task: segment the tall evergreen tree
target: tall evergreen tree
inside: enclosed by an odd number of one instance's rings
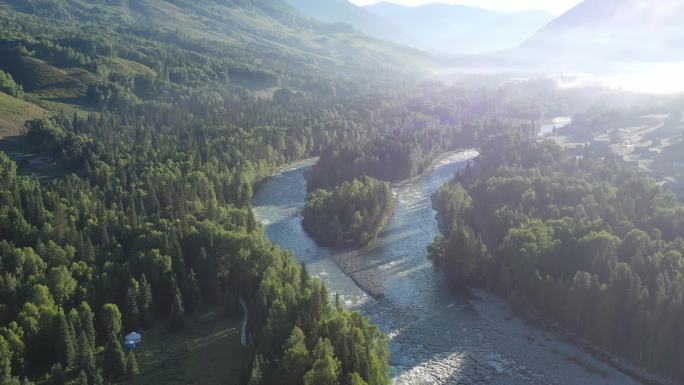
[[[215,261],[209,258],[204,247],[201,247],[196,263],[197,270],[197,282],[201,289],[203,299],[210,303],[215,303],[217,299],[217,295],[220,291],[217,271],[217,267]]]
[[[249,379],[248,381],[248,385],[260,385],[264,384],[264,375],[265,363],[264,359],[261,355],[257,355],[254,359],[250,373]]]
[[[86,375],[88,384],[93,385],[103,385],[103,380],[100,371],[96,364],[95,358],[92,351],[89,350],[86,355],[84,361],[82,370]]]
[[[305,343],[305,337],[303,331],[295,325],[290,336],[284,346],[284,354],[282,366],[283,377],[282,378],[285,384],[296,385],[300,384],[304,375],[309,369],[311,365],[311,358]]]
[[[149,327],[152,322],[152,302],[153,300],[151,286],[148,282],[144,273],[140,280],[139,291],[138,295],[139,295],[137,302],[139,309],[140,320],[143,327]]]
[[[129,350],[126,356],[126,365],[127,371],[130,376],[137,376],[140,372],[140,368],[136,358],[135,352],[133,350]]]
[[[354,372],[349,375],[348,384],[351,385],[368,385],[358,373]]]
[[[100,332],[102,336],[109,339],[111,334],[118,336],[121,334],[122,326],[122,317],[118,307],[116,304],[109,303],[102,306],[100,314]]]
[[[304,375],[304,385],[339,385],[339,380],[340,362],[335,358],[332,345],[328,339],[319,339],[314,351],[314,356],[315,360],[311,369]]]
[[[66,374],[61,365],[60,364],[57,364],[53,365],[51,370],[49,382],[50,385],[65,385],[67,381]]]
[[[9,381],[12,375],[12,357],[13,353],[9,344],[1,334],[0,336],[0,382]]]
[[[58,320],[57,339],[55,347],[55,354],[58,361],[64,368],[69,368],[73,366],[76,360],[76,350],[77,346],[76,339],[66,317],[61,312],[58,316]]]
[[[180,331],[184,329],[186,321],[185,318],[185,312],[182,299],[181,294],[179,290],[177,290],[172,303],[169,316],[170,326],[173,331]]]
[[[140,288],[138,282],[134,278],[130,278],[129,281],[123,308],[124,310],[124,322],[127,331],[137,330],[140,320],[140,311],[138,301]]]
[[[126,358],[120,342],[117,336],[112,332],[105,347],[103,361],[103,367],[104,375],[109,378],[117,378],[126,374]]]
[[[89,339],[85,331],[81,331],[81,333],[78,338],[77,353],[77,362],[79,366],[82,370],[85,370],[90,362],[93,358],[93,348],[90,343]]]
[[[201,291],[199,287],[196,279],[194,270],[191,269],[188,275],[187,289],[188,293],[188,301],[186,301],[187,306],[186,306],[188,313],[194,315],[198,312],[201,305],[202,301]]]
[[[94,315],[90,307],[87,302],[82,302],[79,306],[78,311],[80,318],[80,326],[82,331],[84,332],[91,350],[94,349],[96,341],[96,335],[94,321]]]
[[[89,385],[88,377],[87,376],[85,372],[86,371],[81,370],[79,373],[79,375],[75,383],[75,385]]]

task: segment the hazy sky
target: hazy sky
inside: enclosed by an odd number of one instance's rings
[[[438,2],[445,3],[461,4],[486,8],[508,11],[518,11],[536,9],[543,9],[555,15],[559,15],[582,1],[580,0],[383,0],[385,1],[412,6]],[[379,0],[349,0],[358,5],[376,4]]]

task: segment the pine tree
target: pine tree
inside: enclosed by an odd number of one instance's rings
[[[103,362],[103,368],[105,376],[109,378],[117,378],[125,374],[126,374],[126,361],[123,349],[117,337],[114,333],[111,333],[109,340],[105,346]]]
[[[99,370],[96,364],[94,356],[90,350],[86,358],[84,367],[82,370],[86,375],[87,379],[87,383],[91,385],[103,385],[103,380]]]
[[[96,335],[94,321],[94,315],[90,307],[86,302],[82,302],[78,310],[80,318],[80,325],[82,330],[85,334],[87,338],[87,341],[91,349],[94,349],[96,340],[95,342]]]
[[[1,334],[0,337],[0,383],[3,383],[11,378],[12,362],[12,357],[13,353],[9,344]]]
[[[130,278],[129,281],[124,304],[124,320],[127,330],[135,330],[138,328],[140,319],[140,313],[138,301],[139,295],[139,284],[134,278]]]
[[[101,332],[101,336],[105,337],[109,337],[112,333],[116,336],[120,335],[122,328],[122,319],[121,314],[117,305],[109,303],[104,305],[100,313]]]
[[[302,290],[303,290],[308,287],[310,281],[310,277],[305,263],[303,262],[301,263],[300,272],[300,286]]]
[[[284,349],[283,366],[282,366],[285,383],[293,385],[300,384],[305,373],[307,372],[311,365],[311,358],[309,353],[305,344],[305,337],[303,331],[295,325],[290,336],[283,347]]]
[[[304,385],[339,385],[339,381],[340,363],[334,356],[332,345],[328,339],[319,339],[318,343],[314,351],[315,360],[311,369],[304,375]]]
[[[194,315],[198,312],[201,305],[202,300],[201,295],[201,291],[198,285],[194,272],[191,268],[188,278],[188,294],[187,309],[190,314]]]
[[[66,383],[66,374],[61,365],[60,364],[56,364],[52,366],[51,371],[49,383],[51,385],[65,385]]]
[[[137,376],[140,372],[140,368],[133,350],[129,350],[126,357],[127,361],[126,363],[128,374],[131,376]]]
[[[62,313],[58,317],[58,330],[57,339],[55,347],[55,351],[56,357],[61,365],[66,368],[70,368],[74,365],[76,358],[76,341],[66,318]]]
[[[358,373],[354,372],[354,373],[349,374],[349,379],[348,381],[349,385],[368,385]]]
[[[176,290],[176,294],[174,297],[170,311],[170,315],[169,317],[171,330],[176,331],[182,331],[185,327],[185,312],[180,291]]]
[[[77,352],[78,364],[81,369],[84,370],[87,368],[89,362],[92,358],[93,354],[93,349],[87,336],[85,331],[81,331],[81,333],[78,339],[78,348]]]
[[[264,372],[263,374],[265,363],[263,358],[261,355],[257,355],[253,361],[249,379],[248,385],[259,385],[263,384]]]
[[[215,303],[217,299],[217,295],[219,292],[219,283],[217,271],[214,261],[210,260],[203,246],[199,254],[196,264],[197,270],[197,281],[200,286],[202,292],[202,296],[204,300],[210,303]]]
[[[139,290],[137,303],[139,308],[140,320],[143,327],[149,327],[152,322],[152,318],[151,309],[153,300],[151,286],[148,282],[146,277],[143,273],[140,280]]]
[[[79,374],[78,378],[75,384],[76,385],[89,385],[88,378],[86,374],[82,369]]]

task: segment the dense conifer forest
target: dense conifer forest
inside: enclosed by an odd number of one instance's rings
[[[241,382],[253,384],[298,383],[389,384],[387,338],[361,316],[329,303],[329,292],[289,255],[268,242],[250,210],[253,187],[282,163],[315,154],[336,139],[362,132],[345,127],[356,107],[363,108],[362,89],[353,80],[332,81],[330,74],[316,68],[318,64],[264,44],[233,43],[245,37],[250,23],[235,14],[300,24],[312,31],[319,27],[307,20],[295,20],[276,2],[176,2],[175,6],[205,18],[200,4],[233,13],[217,22],[222,33],[235,30],[232,40],[212,39],[199,23],[180,31],[163,19],[182,17],[170,3],[159,1],[91,2],[48,0],[40,1],[10,1],[0,8],[2,91],[54,111],[49,117],[28,121],[19,150],[51,157],[69,172],[51,180],[21,172],[23,166],[0,152],[0,379],[3,384],[74,382],[91,385],[122,380],[140,372],[134,353],[124,354],[121,343],[124,333],[166,325],[172,332],[184,329],[203,308],[216,307],[234,313],[238,296],[245,299],[251,311],[247,332],[253,336]],[[248,86],[279,86],[259,98]],[[275,37],[278,31],[251,31]]]
[[[495,137],[483,145],[480,157],[434,196],[434,206],[439,214],[443,235],[437,237],[429,249],[430,259],[456,283],[484,287],[507,296],[514,305],[538,310],[592,342],[640,365],[676,378],[684,378],[684,337],[681,326],[684,315],[684,238],[684,208],[674,196],[636,169],[628,166],[611,154],[589,149],[580,157],[571,156],[554,143],[530,141],[512,134]]]
[[[309,194],[303,214],[303,226],[321,244],[332,246],[351,245],[361,246],[373,241],[384,227],[391,214],[393,206],[393,200],[391,188],[388,182],[382,182],[364,175],[362,178],[344,182],[332,191],[319,189]]]
[[[128,382],[146,371],[133,350],[124,351],[123,336],[131,331],[163,330],[176,336],[191,328],[207,308],[232,317],[240,316],[240,299],[249,309],[245,358],[237,382],[252,385],[389,385],[389,339],[358,312],[345,310],[294,256],[271,243],[250,209],[254,190],[282,164],[319,155],[306,184],[310,192],[304,212],[303,226],[323,244],[364,245],[377,237],[393,208],[390,182],[407,179],[426,171],[441,153],[466,147],[482,147],[482,157],[438,193],[434,201],[444,233],[430,248],[430,258],[456,282],[485,287],[507,295],[517,305],[537,308],[591,341],[651,369],[682,378],[684,240],[684,209],[667,191],[608,155],[588,152],[578,160],[552,144],[529,142],[539,121],[582,109],[588,102],[572,90],[558,90],[546,80],[470,87],[424,82],[417,67],[434,59],[425,54],[367,37],[345,26],[321,24],[298,14],[280,0],[5,0],[0,5],[0,234],[0,384],[96,384]],[[48,164],[49,172],[31,162]]]

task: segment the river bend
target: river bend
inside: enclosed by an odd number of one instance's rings
[[[253,202],[254,213],[265,229],[267,236],[282,248],[290,251],[301,261],[305,262],[311,274],[320,278],[333,293],[338,293],[346,307],[360,311],[378,325],[390,338],[390,362],[394,385],[461,384],[553,384],[572,385],[637,384],[633,380],[570,344],[560,341],[553,335],[528,325],[512,314],[505,301],[482,291],[474,291],[475,298],[467,298],[449,289],[443,277],[427,259],[426,247],[439,232],[430,196],[459,169],[478,155],[476,151],[470,150],[450,154],[442,158],[429,173],[413,180],[394,185],[393,192],[396,199],[395,212],[386,229],[372,246],[354,250],[339,250],[318,246],[301,227],[301,215],[306,195],[305,173],[314,164],[315,158],[291,164],[261,184]],[[383,297],[376,302],[335,264],[336,258],[355,258],[355,275],[372,277],[373,281],[382,286]]]

